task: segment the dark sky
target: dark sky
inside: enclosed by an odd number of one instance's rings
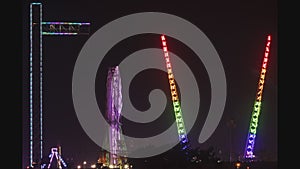
[[[177,3],[173,1],[148,1],[136,3],[131,2],[121,3],[104,3],[97,0],[83,1],[64,1],[52,0],[50,1],[41,1],[43,5],[43,21],[50,21],[91,22],[90,35],[109,22],[122,16],[139,12],[148,12],[152,11],[169,13],[184,18],[200,28],[210,40],[216,49],[221,59],[225,71],[227,82],[227,98],[224,113],[220,123],[213,135],[203,145],[193,141],[193,145],[205,148],[211,145],[223,151],[221,157],[228,161],[229,143],[228,136],[229,130],[226,124],[230,118],[235,120],[236,126],[232,132],[232,147],[235,158],[243,153],[260,72],[267,33],[273,36],[264,89],[262,106],[255,148],[256,154],[261,154],[268,160],[277,160],[277,119],[278,111],[277,46],[277,0],[253,1],[236,1],[230,0],[225,2],[217,1],[194,1],[182,3]],[[44,152],[46,157],[50,152],[50,148],[61,144],[64,158],[72,158],[78,163],[85,160],[90,163],[95,162],[99,155],[99,148],[84,132],[77,119],[72,100],[72,75],[75,63],[79,53],[84,44],[88,40],[89,35],[79,36],[43,36],[44,78]],[[107,54],[105,62],[100,66],[96,83],[98,87],[95,92],[105,91],[105,84],[101,82],[101,78],[105,78],[107,66],[116,64],[133,52],[145,48],[155,47],[160,48],[159,36],[150,34],[131,37],[119,43]],[[29,107],[28,76],[29,54],[29,1],[24,1],[23,6],[23,95],[23,166],[28,165],[29,159]],[[147,97],[147,92],[155,88],[168,89],[167,77],[161,71],[150,70],[136,77],[131,91],[133,102],[137,102],[142,110],[146,106],[140,103],[145,100],[138,98],[139,102],[133,97],[138,93],[142,93]],[[199,89],[202,101],[200,111],[205,115],[197,117],[197,122],[189,134],[190,139],[197,140],[199,133],[204,122],[209,102],[209,83],[205,69],[200,61],[192,62],[187,59],[185,61],[190,64],[197,78],[197,82],[203,84]],[[195,54],[180,42],[169,38],[169,49],[180,57],[187,56],[193,58]],[[159,82],[153,82],[143,88],[134,86],[157,76],[163,80]],[[172,123],[173,117],[161,117],[167,119],[157,121],[163,128]],[[150,135],[160,131],[151,129],[151,125],[147,124],[144,128]],[[104,96],[98,94],[97,98],[100,106],[104,107]],[[124,129],[130,134],[130,127]],[[128,122],[129,126],[135,126]],[[149,75],[147,79],[144,75]],[[166,96],[170,93],[166,91]]]

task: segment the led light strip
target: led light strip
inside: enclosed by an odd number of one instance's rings
[[[161,37],[163,48],[164,56],[166,64],[169,82],[170,86],[171,94],[176,121],[178,134],[179,135],[179,139],[181,142],[182,143],[186,143],[188,140],[184,123],[182,115],[182,113],[179,98],[178,98],[176,86],[174,76],[172,72],[172,68],[168,51],[166,39],[164,35],[161,36]],[[188,147],[184,146],[183,149],[187,148]]]
[[[33,62],[33,38],[32,40],[33,32],[32,34],[33,28],[32,11],[32,6],[35,4],[31,3],[33,4],[30,4],[30,64],[29,68],[30,80],[30,91],[29,89],[30,97],[29,101],[30,103],[30,164],[29,164],[32,168],[33,158]]]
[[[265,78],[266,71],[267,67],[268,58],[270,50],[271,39],[271,35],[268,35],[267,37],[267,41],[266,45],[265,50],[262,67],[260,75],[259,83],[258,84],[258,88],[256,96],[256,100],[255,100],[251,118],[250,126],[249,131],[247,138],[246,146],[244,156],[244,158],[253,158],[256,156],[252,153],[254,152],[254,147],[257,129],[258,123],[258,119],[260,112],[261,108],[261,104],[263,89]]]
[[[43,45],[42,36],[42,4],[40,4],[40,32],[39,30],[40,36],[40,159],[43,159],[43,128],[43,56],[42,54],[43,50],[42,50],[43,48],[42,43]]]
[[[64,32],[66,33],[58,32],[42,32],[43,35],[78,35],[78,33],[70,33]]]
[[[57,25],[90,25],[90,23],[86,23],[74,22],[42,22],[42,24],[46,24]]]

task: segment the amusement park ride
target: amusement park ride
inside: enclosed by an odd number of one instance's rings
[[[122,136],[122,130],[120,121],[122,109],[122,99],[121,82],[121,78],[119,70],[119,66],[109,67],[106,86],[107,92],[107,98],[106,102],[107,104],[106,111],[106,115],[110,126],[108,134],[109,134],[109,146],[110,150],[108,152],[104,150],[102,151],[98,160],[98,165],[99,163],[101,167],[105,167],[119,169],[129,169],[133,166],[130,165],[126,156],[121,156],[117,154],[126,154],[126,145]]]
[[[262,99],[263,90],[265,79],[267,69],[267,65],[269,58],[270,49],[271,41],[271,35],[268,35],[264,54],[262,66],[259,79],[257,92],[255,100],[251,118],[248,136],[247,135],[247,140],[244,155],[244,159],[248,161],[249,159],[250,161],[255,159],[254,150],[255,141],[256,137],[256,133],[258,125],[258,120],[260,113],[261,109]]]
[[[170,87],[171,96],[173,105],[173,110],[174,110],[177,127],[177,130],[181,148],[187,156],[188,155],[190,146],[189,143],[186,131],[183,117],[179,99],[177,91],[177,87],[176,87],[174,75],[172,69],[170,58],[170,56],[168,52],[167,43],[165,35],[161,35],[162,47],[164,53],[164,57],[166,65],[168,76],[169,83]]]
[[[51,154],[49,155],[50,161],[47,167],[49,169],[50,169],[54,158],[55,157],[57,162],[55,166],[56,168],[61,169],[62,169],[63,166],[64,168],[68,166],[67,165],[63,159],[62,160],[61,151],[61,146],[58,146],[58,148],[54,147],[55,148],[51,148]],[[44,168],[44,166],[41,167]]]
[[[29,166],[33,168],[35,164],[41,166],[37,168],[50,168],[54,158],[56,158],[58,168],[62,169],[68,167],[61,156],[61,147],[51,149],[50,159],[48,165],[41,163],[43,156],[43,70],[43,44],[42,40],[45,35],[88,35],[90,23],[60,22],[42,22],[42,3],[30,3],[30,45],[29,68],[29,120],[30,124],[29,133]],[[114,66],[109,68],[107,76],[106,90],[107,90],[106,96],[107,102],[106,116],[110,126],[108,133],[109,151],[100,150],[100,156],[97,163],[103,168],[109,168],[128,169],[133,168],[126,156],[120,156],[117,154],[126,154],[126,146],[122,134],[122,130],[120,121],[122,109],[122,103],[121,80],[120,71],[118,66]],[[170,90],[173,106],[177,127],[178,136],[181,148],[188,158],[190,146],[186,131],[181,108],[171,64],[170,57],[168,50],[166,36],[161,34],[162,47],[167,71]],[[256,132],[258,124],[258,118],[261,110],[262,96],[270,50],[271,39],[271,35],[268,35],[265,50],[262,67],[259,80],[257,92],[252,113],[249,130],[244,155],[244,160],[252,160],[255,158],[254,151],[254,147],[256,136]]]
[[[43,142],[44,144],[43,135],[43,70],[43,36],[56,36],[73,35],[71,36],[80,35],[88,35],[90,30],[90,23],[68,22],[43,22],[43,16],[42,3],[38,2],[30,3],[30,31],[30,44],[29,67],[29,132],[29,145],[30,149],[29,158],[29,167],[39,166],[43,167],[42,163],[43,155]]]

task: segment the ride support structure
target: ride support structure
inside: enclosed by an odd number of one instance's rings
[[[262,97],[264,86],[267,69],[267,64],[269,60],[270,49],[271,41],[271,35],[268,35],[264,54],[262,66],[258,83],[257,93],[255,98],[254,105],[252,112],[251,118],[248,135],[247,134],[247,139],[244,154],[244,159],[249,160],[253,160],[255,157],[254,152],[254,148],[258,123],[260,112],[261,111]]]
[[[90,23],[86,22],[56,22],[58,21],[50,22],[43,22],[43,7],[42,3],[38,2],[30,2],[29,26],[30,40],[29,69],[28,73],[29,73],[29,123],[29,167],[34,167],[38,166],[39,169],[42,165],[44,141],[43,133],[44,129],[43,123],[44,107],[43,102],[44,98],[43,94],[44,86],[43,81],[44,77],[43,76],[44,72],[43,67],[43,37],[48,36],[85,35],[89,35],[90,29]]]
[[[183,118],[182,111],[176,85],[171,63],[170,56],[168,50],[167,44],[166,37],[165,35],[161,35],[162,47],[164,53],[164,57],[166,65],[168,76],[169,83],[171,95],[176,122],[177,126],[178,136],[181,146],[181,149],[185,151],[186,153],[189,148],[189,143],[187,135]]]

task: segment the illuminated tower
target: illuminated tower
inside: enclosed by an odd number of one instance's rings
[[[120,119],[122,107],[122,102],[121,83],[121,79],[118,66],[114,66],[116,67],[111,67],[108,71],[107,82],[106,87],[107,85],[107,118],[110,125],[109,138],[110,150],[109,161],[109,165],[110,167],[114,167],[123,163],[123,160],[126,160],[126,157],[121,157],[117,154],[123,153],[121,154],[125,154],[126,148],[122,134]]]
[[[269,56],[271,40],[271,35],[268,35],[263,59],[262,68],[260,74],[259,82],[258,83],[258,87],[253,109],[250,123],[249,132],[247,138],[247,140],[244,154],[244,158],[247,159],[252,159],[255,157],[254,152],[254,148],[256,136],[256,133],[258,124],[258,120],[261,108],[262,98],[263,89],[266,73],[267,67],[267,63],[269,59],[268,56]]]
[[[43,156],[43,95],[43,72],[42,37],[42,3],[30,3],[30,42],[29,75],[30,80],[29,93],[29,100],[30,106],[29,108],[30,114],[30,166],[39,163]]]
[[[181,109],[179,98],[177,92],[177,90],[173,73],[172,72],[172,68],[170,58],[168,51],[167,45],[166,38],[163,34],[161,37],[164,55],[168,76],[170,87],[171,94],[176,121],[178,134],[180,142],[182,146],[183,151],[184,150],[188,148],[188,140],[187,136],[184,122]]]
[[[35,165],[40,165],[43,157],[43,144],[44,140],[43,135],[43,92],[43,37],[46,35],[88,35],[90,23],[68,22],[43,22],[42,15],[43,17],[42,3],[38,2],[30,3],[30,14],[29,18],[30,22],[29,24],[30,30],[29,29],[30,37],[29,71],[29,166],[32,167]]]

